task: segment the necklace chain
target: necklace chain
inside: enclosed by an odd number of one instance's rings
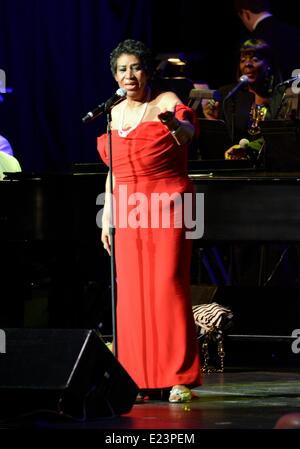
[[[264,120],[267,112],[267,105],[265,104],[261,104],[257,105],[252,105],[250,113],[250,127],[248,131],[252,135],[256,134],[260,132],[260,128],[259,123]]]
[[[121,106],[120,117],[119,121],[118,132],[119,136],[123,138],[128,136],[128,134],[136,128],[142,121],[144,117],[150,98],[150,92],[148,92],[147,98],[145,103],[142,106],[139,113],[136,121],[134,125],[131,127],[125,130],[123,128],[124,117],[125,111],[127,104],[128,103],[124,101],[122,105]]]

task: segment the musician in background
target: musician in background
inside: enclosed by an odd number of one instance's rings
[[[0,135],[0,151],[5,153],[11,156],[13,156],[13,150],[11,145],[7,139],[4,136]]]
[[[4,173],[7,172],[19,172],[21,171],[21,167],[18,161],[13,155],[13,151],[11,146],[7,139],[0,135],[0,180],[4,180]]]
[[[261,137],[260,122],[270,116],[270,99],[279,78],[275,73],[271,50],[267,43],[262,40],[254,39],[246,41],[241,45],[237,75],[238,83],[224,86],[218,89],[220,93],[221,97],[220,101],[209,100],[203,107],[204,116],[208,119],[223,119],[227,126],[232,142],[236,143],[225,152],[225,159],[255,159],[259,154],[263,145],[263,138]],[[242,138],[246,141],[247,145],[238,144]]]
[[[283,81],[292,77],[292,72],[296,69],[300,69],[300,29],[282,21],[272,14],[269,0],[235,0],[235,9],[242,22],[249,32],[251,39],[262,39],[267,42],[271,49],[273,58],[277,68],[280,73]]]
[[[284,103],[285,93],[285,86],[278,87],[280,76],[275,68],[270,47],[266,42],[260,39],[251,39],[244,42],[240,48],[240,54],[237,77],[240,81],[228,86],[224,86],[219,89],[221,96],[220,103],[210,99],[203,107],[204,116],[208,119],[223,119],[227,125],[232,141],[237,142],[225,152],[225,159],[235,160],[250,159],[255,167],[258,163],[258,158],[262,153],[264,146],[264,140],[261,134],[260,124],[264,120],[269,120],[275,118],[288,119],[289,109]],[[252,243],[240,243],[231,245],[231,283],[238,285],[272,285],[294,285],[297,281],[295,273],[297,269],[297,260],[295,256],[296,248],[292,246],[272,244],[259,246]],[[243,76],[247,77],[245,82],[241,81]]]

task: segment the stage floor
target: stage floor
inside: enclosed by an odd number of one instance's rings
[[[249,368],[227,368],[224,373],[203,374],[203,386],[193,389],[195,397],[190,403],[178,404],[173,404],[160,400],[150,400],[134,405],[129,413],[121,416],[101,418],[89,421],[77,421],[43,411],[17,420],[5,421],[0,424],[0,429],[36,429],[103,430],[106,437],[116,438],[115,430],[120,430],[120,435],[124,434],[123,430],[150,430],[161,429],[177,431],[181,429],[189,430],[202,429],[236,429],[253,430],[274,429],[279,418],[289,413],[300,413],[300,368],[295,367],[277,370],[257,370]]]

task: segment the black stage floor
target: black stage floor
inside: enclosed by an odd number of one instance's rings
[[[149,400],[139,404],[134,404],[129,414],[112,417],[100,417],[90,421],[78,421],[44,411],[18,419],[4,420],[0,423],[0,429],[17,429],[56,430],[60,429],[69,430],[105,430],[105,436],[114,438],[116,430],[166,430],[180,432],[180,430],[229,429],[257,430],[274,429],[280,418],[287,414],[300,412],[300,368],[295,367],[286,369],[258,370],[247,368],[240,369],[236,368],[227,368],[224,373],[212,373],[203,375],[203,385],[192,390],[195,396],[190,403],[178,404],[171,404],[166,401],[158,400]],[[300,429],[300,419],[298,423]]]
[[[152,447],[157,445],[167,447],[201,447],[203,443],[211,447],[215,441],[222,447],[226,444],[239,447],[250,442],[261,446],[263,437],[267,444],[279,443],[285,445],[288,438],[293,437],[300,428],[300,354],[292,347],[290,338],[264,338],[257,336],[250,339],[232,336],[225,341],[226,352],[224,372],[204,373],[202,386],[193,389],[194,397],[191,402],[182,404],[172,404],[165,400],[148,400],[143,403],[133,404],[129,413],[118,416],[98,416],[94,419],[76,419],[71,416],[60,415],[56,411],[44,409],[30,412],[23,416],[0,420],[0,430],[5,431],[7,436],[23,441],[29,435],[31,446],[36,443],[39,447],[48,443],[62,442],[61,437],[68,438],[68,447],[74,444],[84,447],[97,441],[100,447]],[[217,366],[218,359],[212,359],[212,366]],[[285,430],[275,430],[279,426]],[[17,394],[13,400],[18,401]]]

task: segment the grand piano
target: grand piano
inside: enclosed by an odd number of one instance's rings
[[[196,187],[196,192],[204,194],[204,234],[201,240],[208,241],[300,241],[300,172],[267,172],[259,170],[240,169],[234,170],[202,170],[199,163],[197,169],[190,170],[190,176]],[[102,206],[96,204],[96,199],[104,190],[106,174],[100,164],[88,165],[90,172],[36,175],[22,174],[11,175],[0,183],[0,238],[1,242],[14,241],[45,241],[75,240],[82,241],[100,238],[100,231],[96,224],[96,216]]]
[[[0,183],[0,223],[2,290],[2,305],[6,305],[0,314],[0,327],[32,325],[31,320],[23,321],[27,303],[43,283],[48,302],[48,320],[45,325],[52,327],[95,327],[100,323],[105,332],[110,333],[109,283],[110,277],[109,259],[102,248],[100,239],[101,231],[96,223],[96,216],[102,206],[96,204],[97,196],[104,191],[106,171],[101,164],[78,165],[70,174],[26,174],[10,175]],[[196,248],[208,248],[212,245],[257,242],[261,244],[276,242],[295,245],[300,241],[300,172],[269,172],[244,167],[214,168],[198,162],[190,167],[190,176],[195,184],[197,192],[204,194],[204,234],[202,238],[193,242]],[[238,299],[237,312],[251,317],[250,310],[257,306],[261,307],[261,299],[266,300],[267,309],[274,304],[273,289],[270,295],[264,291],[259,295],[248,288],[243,292],[244,302],[240,297],[241,291],[236,284],[233,289]],[[293,290],[286,318],[285,329],[264,329],[265,333],[285,333],[289,336],[297,324],[299,307],[298,290]],[[245,318],[240,320],[241,326],[236,328],[239,333],[252,333]],[[279,322],[284,315],[277,303],[277,316],[273,323]],[[230,304],[229,296],[225,294],[223,302],[235,307],[236,303]],[[200,265],[200,259],[193,262]],[[247,298],[253,303],[247,305]],[[101,310],[97,309],[101,303]],[[254,332],[261,332],[258,328]]]

